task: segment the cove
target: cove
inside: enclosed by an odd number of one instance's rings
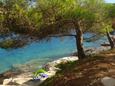
[[[35,60],[36,64],[36,69],[39,66],[44,64],[50,61],[60,58],[64,56],[67,56],[75,52],[76,52],[76,50],[75,39],[72,37],[64,37],[63,39],[57,38],[52,38],[50,41],[46,42],[47,41],[39,42],[32,42],[32,43],[25,46],[21,48],[5,50],[5,49],[0,48],[0,73],[2,73],[8,70],[13,66],[19,64],[23,64],[31,62],[35,63],[34,62]],[[100,39],[93,42],[84,42],[84,47],[87,48],[93,47],[96,48],[101,46],[99,45],[103,42],[107,41],[106,37],[104,38],[100,38]],[[84,34],[85,37],[89,37],[91,35],[89,34]]]

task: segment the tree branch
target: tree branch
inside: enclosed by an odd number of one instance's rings
[[[51,35],[47,37],[59,37],[70,36],[76,37],[76,35],[70,34],[63,34],[59,35]]]

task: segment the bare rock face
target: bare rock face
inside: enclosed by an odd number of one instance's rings
[[[115,86],[115,79],[110,77],[105,77],[101,79],[102,84],[105,86]]]

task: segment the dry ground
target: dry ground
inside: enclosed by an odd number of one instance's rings
[[[46,80],[41,86],[103,86],[101,82],[101,79],[106,76],[115,78],[115,50],[110,50],[112,51],[108,51],[102,52],[98,55],[90,57],[91,58],[86,59],[76,62],[70,62],[66,64],[62,64],[58,66],[63,70],[57,72],[56,76],[55,76],[51,78]]]

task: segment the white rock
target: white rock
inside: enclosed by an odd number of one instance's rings
[[[3,84],[3,85],[7,85],[8,83],[12,82],[12,78],[8,78],[10,79],[4,79]]]
[[[55,71],[58,70],[55,66],[59,64],[68,62],[69,61],[77,61],[78,59],[78,57],[76,56],[71,56],[69,57],[64,57],[54,61],[48,63],[43,67],[47,70],[49,71],[52,70],[50,71],[55,70]]]
[[[110,77],[105,77],[101,79],[101,83],[102,82],[104,86],[115,86],[115,79]]]
[[[16,78],[14,79],[13,80],[13,81],[19,84],[22,84],[32,79],[33,78]]]
[[[13,82],[18,84],[22,84],[32,79],[33,78],[14,78],[12,79],[11,77],[10,79],[6,79],[3,81],[3,85],[8,85],[8,83]]]

